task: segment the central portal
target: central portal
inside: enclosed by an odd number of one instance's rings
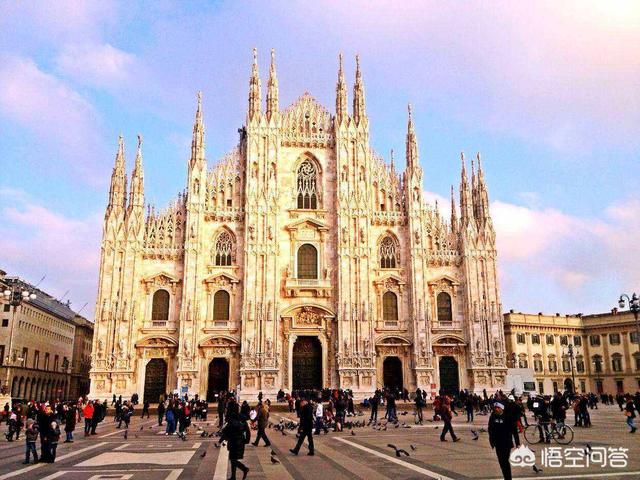
[[[209,365],[207,396],[207,402],[213,402],[217,400],[216,395],[222,391],[227,391],[229,387],[229,364],[227,360],[223,358],[214,358]]]
[[[322,389],[322,347],[318,338],[313,336],[302,336],[298,337],[293,347],[292,357],[293,381],[292,390]]]
[[[167,364],[164,359],[154,358],[147,363],[145,371],[145,379],[143,396],[143,400],[151,403],[155,403],[159,402],[160,396],[166,394],[167,372]]]
[[[442,356],[439,362],[440,384],[440,393],[454,396],[458,395],[460,389],[459,386],[459,380],[458,363],[453,356]]]

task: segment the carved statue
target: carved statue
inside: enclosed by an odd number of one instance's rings
[[[267,339],[266,342],[266,355],[267,357],[271,357],[273,353],[273,343],[271,339]]]
[[[104,344],[102,339],[99,339],[97,345],[97,354],[98,358],[102,358],[104,351]]]
[[[370,341],[369,339],[365,339],[363,343],[363,350],[364,356],[368,357],[370,354]]]

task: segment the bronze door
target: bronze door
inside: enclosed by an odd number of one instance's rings
[[[396,356],[386,357],[383,363],[383,377],[384,387],[390,389],[395,393],[403,389],[403,382],[402,361]]]
[[[453,395],[459,394],[459,381],[458,364],[454,357],[450,356],[445,356],[440,358],[439,364],[440,382],[440,392],[444,394]]]
[[[156,358],[149,361],[146,368],[143,400],[147,400],[152,403],[158,403],[161,395],[166,395],[167,371],[167,364],[165,360]]]
[[[304,336],[298,338],[293,347],[293,390],[318,389],[322,389],[322,348],[320,342],[317,337]]]
[[[215,358],[210,362],[209,367],[207,397],[208,402],[218,401],[215,395],[222,391],[227,391],[229,387],[229,364],[227,360],[222,358]]]

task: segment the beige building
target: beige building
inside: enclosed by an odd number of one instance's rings
[[[92,324],[69,308],[69,304],[64,304],[30,284],[16,277],[9,277],[2,272],[0,279],[0,293],[13,290],[35,293],[35,298],[28,298],[18,306],[12,306],[4,295],[0,295],[0,378],[3,394],[15,399],[29,400],[62,399],[72,398],[70,388],[73,384],[82,383],[88,392],[88,371],[86,365],[89,358],[92,339]],[[76,329],[79,324],[84,331],[85,341],[77,348],[84,350],[85,360],[85,371],[81,374],[73,369],[74,355],[76,348]]]
[[[71,373],[69,393],[68,395],[70,399],[76,399],[89,393],[89,374],[91,366],[91,353],[93,338],[93,333],[94,325],[83,317],[76,315],[74,318],[75,327],[73,352],[71,366]]]
[[[497,282],[495,241],[484,174],[479,162],[468,178],[463,156],[460,184],[460,213],[454,207],[448,220],[422,198],[424,186],[412,116],[409,108],[404,172],[384,160],[370,146],[363,79],[359,64],[356,69],[352,108],[348,108],[346,84],[340,58],[334,112],[330,112],[306,92],[283,111],[279,106],[279,90],[273,53],[264,103],[256,56],[254,52],[246,119],[237,146],[209,168],[205,155],[205,129],[199,95],[185,190],[163,210],[145,209],[141,139],[128,185],[123,142],[120,138],[104,222],[91,377],[91,396],[138,394],[155,402],[163,392],[177,389],[211,399],[218,390],[239,388],[245,393],[324,387],[351,388],[359,396],[384,386],[454,391],[462,387],[491,391],[503,386],[506,372],[504,338],[499,290]]]
[[[527,314],[511,312],[503,315],[509,367],[533,368],[538,391],[547,394],[571,388],[572,376],[571,358],[569,354],[569,344],[573,350],[573,372],[577,392],[634,392],[640,389],[640,356],[634,316],[631,312],[618,312],[615,308],[611,313],[588,315],[559,315]]]

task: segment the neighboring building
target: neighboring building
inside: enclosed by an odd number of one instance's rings
[[[92,324],[69,308],[69,304],[64,304],[30,284],[16,277],[6,276],[3,271],[0,280],[0,379],[4,394],[10,395],[12,399],[30,400],[65,399],[72,398],[69,391],[73,376],[73,366],[77,326],[81,325],[86,342],[85,346],[77,348],[85,351],[85,368],[84,377],[81,381],[85,389],[88,385],[88,370],[86,366],[90,352],[92,336]],[[35,293],[37,298],[24,301],[15,308],[7,302],[2,292],[13,287]]]
[[[537,390],[546,394],[571,388],[572,382],[571,358],[568,353],[570,343],[574,352],[573,366],[577,392],[634,392],[640,389],[640,356],[634,316],[632,312],[618,312],[615,308],[611,313],[588,315],[559,315],[527,314],[510,312],[504,315],[504,324],[509,366],[534,369],[537,385]]]
[[[469,178],[462,158],[459,216],[454,204],[449,222],[423,198],[423,176],[410,108],[406,138],[406,170],[400,173],[371,149],[362,75],[358,63],[350,113],[341,59],[336,88],[335,113],[331,113],[306,92],[285,110],[279,110],[279,93],[273,54],[264,109],[257,60],[254,55],[247,115],[237,147],[209,169],[205,157],[204,123],[199,95],[185,192],[160,213],[151,208],[145,213],[142,158],[140,140],[128,189],[122,138],[119,143],[104,222],[91,378],[91,397],[140,394],[154,402],[164,392],[177,389],[211,399],[217,390],[241,388],[244,393],[274,394],[280,389],[343,387],[363,396],[382,386],[454,391],[462,388],[493,391],[504,386],[506,372],[503,323],[497,277],[495,237],[481,160]]]
[[[92,346],[94,325],[83,317],[76,315],[74,318],[75,328],[73,358],[71,366],[71,380],[68,398],[75,399],[88,394],[90,390],[89,386],[90,382],[89,378],[89,374],[91,366],[91,352]]]

